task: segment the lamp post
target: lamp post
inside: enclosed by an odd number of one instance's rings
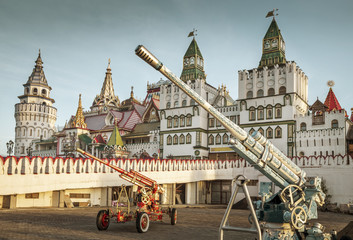
[[[7,152],[8,156],[11,156],[13,151],[14,143],[11,139],[10,141],[6,143],[7,148]]]
[[[31,144],[26,150],[27,151],[27,155],[30,156],[32,155],[33,149]]]

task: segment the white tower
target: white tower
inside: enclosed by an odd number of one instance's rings
[[[27,154],[26,150],[34,139],[47,139],[51,137],[55,131],[55,125],[57,117],[57,109],[51,106],[55,101],[50,96],[51,87],[48,84],[43,69],[40,51],[34,68],[32,73],[28,79],[27,83],[23,85],[24,87],[24,94],[18,97],[21,102],[15,105],[15,114],[16,124],[15,133],[16,131],[15,140],[15,156],[21,156]]]

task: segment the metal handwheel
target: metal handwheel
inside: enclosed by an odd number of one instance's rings
[[[303,207],[302,207],[299,206],[294,208],[291,214],[291,224],[292,224],[294,228],[299,230],[303,228],[307,220],[307,216],[306,212]]]
[[[143,204],[149,204],[147,203],[151,200],[150,199],[151,194],[152,196],[151,189],[144,187],[140,189],[140,193],[142,194],[141,198],[141,202],[145,203]]]
[[[285,188],[284,188],[280,194],[280,196],[281,200],[285,203],[289,203],[288,208],[291,210],[297,206],[297,205],[303,201],[305,201],[305,194],[301,188],[299,186],[295,185],[289,185]]]

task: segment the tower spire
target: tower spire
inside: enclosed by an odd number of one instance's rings
[[[328,94],[324,103],[328,108],[327,111],[338,111],[342,110],[342,108],[339,103],[331,87],[330,86]]]
[[[105,79],[99,95],[97,95],[91,107],[91,109],[98,108],[105,108],[103,107],[112,108],[118,108],[120,104],[119,98],[114,94],[114,90],[113,86],[111,69],[110,65],[111,61],[109,57],[108,64],[106,71]]]
[[[274,17],[274,13],[272,13],[273,18],[271,23],[263,39],[262,50],[262,57],[259,64],[259,67],[270,66],[277,64],[285,63],[286,62],[285,53],[285,43],[280,30]],[[269,12],[268,15],[272,12],[273,12],[276,10]]]
[[[195,38],[193,38],[184,56],[183,61],[183,68],[182,73],[180,78],[185,82],[189,80],[193,81],[200,78],[202,79],[206,79],[206,76],[204,70],[204,60],[202,55]],[[194,34],[194,32],[192,32],[190,33]],[[190,35],[193,36],[195,35]]]
[[[77,128],[87,128],[87,124],[85,123],[85,119],[84,119],[82,106],[81,99],[81,94],[79,94],[79,101],[77,111],[73,122],[72,123],[72,127]]]

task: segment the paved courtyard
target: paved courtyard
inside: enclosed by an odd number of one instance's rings
[[[198,208],[178,208],[178,221],[177,225],[172,226],[168,217],[161,223],[151,223],[148,233],[141,234],[136,232],[135,222],[131,222],[123,224],[117,224],[111,223],[107,231],[98,231],[95,224],[95,220],[97,213],[101,208],[75,208],[71,209],[61,208],[40,208],[5,210],[0,210],[0,239],[119,239],[124,240],[141,239],[148,240],[165,239],[172,240],[180,239],[184,240],[201,239],[218,239],[218,228],[226,208]],[[340,230],[345,227],[348,222],[353,220],[353,215],[349,215],[330,213],[320,213],[320,221],[326,228],[328,232],[332,229]],[[249,212],[245,210],[232,210],[230,222],[230,225],[247,227],[247,219]],[[256,239],[254,234],[234,232],[225,232],[225,239],[239,239],[243,240],[250,239]]]

